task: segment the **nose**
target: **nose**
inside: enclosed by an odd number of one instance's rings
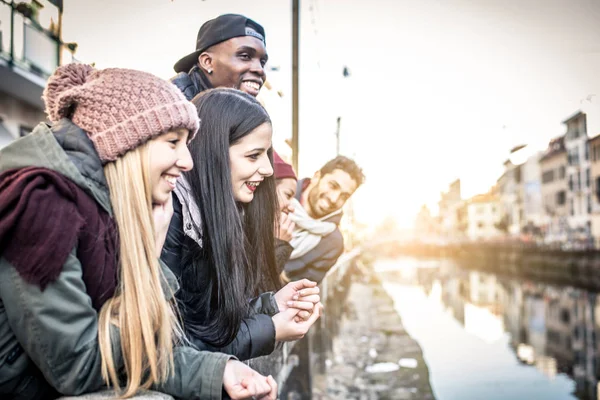
[[[182,145],[180,151],[178,155],[179,157],[175,165],[183,171],[190,171],[193,167],[193,161],[187,145]]]
[[[263,176],[264,177],[272,176],[274,171],[270,161],[268,157],[265,154],[265,157],[262,157],[262,162],[258,170],[259,174]]]
[[[251,72],[252,72],[260,76],[263,81],[263,83],[266,79],[266,72],[264,67],[259,59],[255,59],[251,67]]]
[[[339,200],[340,196],[339,192],[335,191],[336,192],[330,192],[328,196],[327,197],[331,205],[333,206],[337,205]]]

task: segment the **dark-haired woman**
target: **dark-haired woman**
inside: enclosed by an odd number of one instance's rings
[[[190,152],[196,168],[179,179],[175,192],[174,206],[175,212],[163,251],[162,259],[180,279],[181,288],[178,297],[184,328],[191,341],[201,349],[225,352],[244,360],[272,353],[276,341],[297,340],[303,336],[320,315],[319,290],[314,282],[306,280],[290,283],[275,294],[271,292],[281,287],[275,260],[275,243],[274,228],[279,211],[272,165],[272,131],[270,119],[266,111],[255,98],[238,90],[220,88],[204,91],[192,100],[202,122],[195,141],[190,144]]]

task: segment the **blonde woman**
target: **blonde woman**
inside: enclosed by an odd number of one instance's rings
[[[58,68],[43,93],[48,115],[53,125],[40,124],[33,133],[0,150],[0,398],[43,399],[96,391],[106,386],[114,387],[122,397],[130,397],[141,389],[152,388],[179,398],[221,398],[223,389],[233,398],[276,398],[276,385],[271,377],[263,377],[232,357],[223,354],[201,352],[182,344],[179,323],[171,302],[178,285],[171,272],[160,264],[159,258],[172,213],[171,193],[179,176],[193,165],[187,146],[198,127],[197,111],[172,84],[143,72],[121,69],[96,70],[80,63]]]

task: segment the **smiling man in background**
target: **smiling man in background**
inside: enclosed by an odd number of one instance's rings
[[[338,226],[343,214],[341,209],[365,179],[362,169],[352,160],[344,156],[339,156],[328,162],[316,173],[312,179],[308,178],[298,181],[296,197],[293,201],[294,212],[291,217],[296,226],[292,239],[290,243],[294,249],[282,273],[282,279],[286,281],[306,278],[320,282],[330,268],[334,265],[344,249],[343,238]]]

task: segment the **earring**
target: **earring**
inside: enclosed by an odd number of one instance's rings
[[[208,69],[207,71],[209,75],[212,74],[213,70],[212,72],[212,69]]]

